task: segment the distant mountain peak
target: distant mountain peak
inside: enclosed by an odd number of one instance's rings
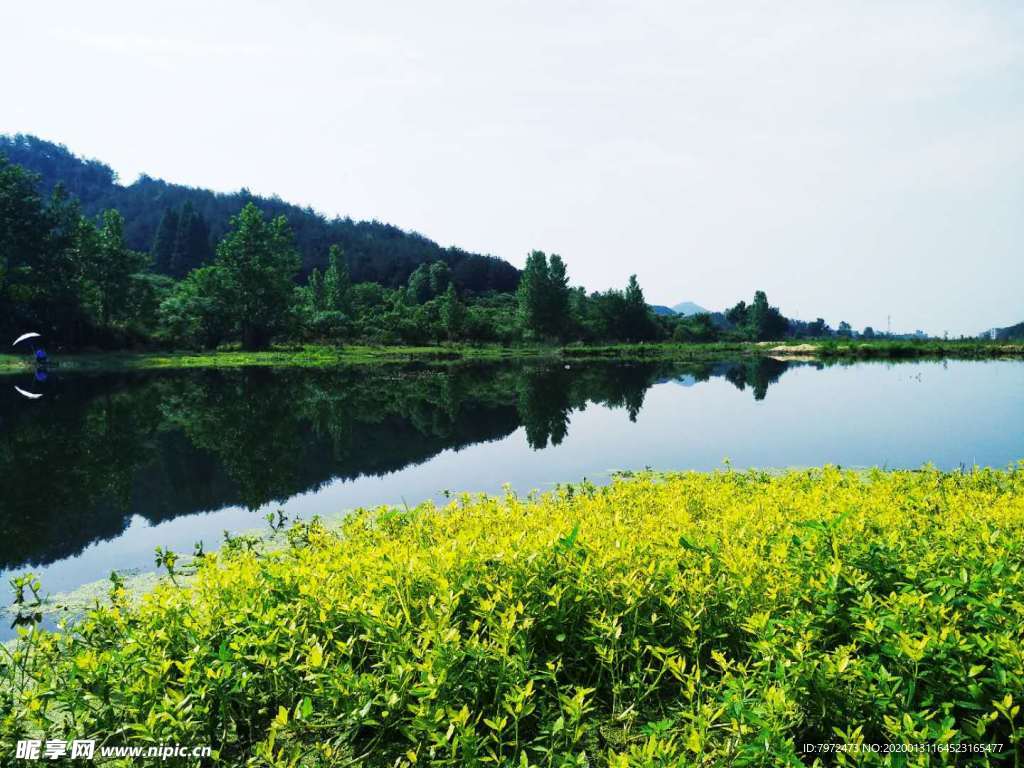
[[[685,301],[671,307],[672,310],[678,314],[685,315],[690,315],[707,313],[710,311],[690,301]]]

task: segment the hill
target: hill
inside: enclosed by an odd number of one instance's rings
[[[328,218],[310,208],[293,205],[278,198],[257,196],[244,189],[227,194],[173,183],[143,175],[129,185],[121,185],[113,169],[97,160],[79,158],[66,147],[30,135],[0,136],[0,155],[40,176],[40,191],[48,196],[59,183],[80,200],[85,215],[95,215],[107,208],[117,208],[125,218],[125,238],[131,249],[153,253],[156,271],[179,276],[213,257],[213,245],[228,229],[230,217],[251,201],[270,216],[284,215],[293,229],[302,258],[302,275],[326,264],[329,245],[337,244],[344,250],[354,282],[373,281],[392,287],[402,285],[418,265],[441,260],[448,264],[458,285],[473,291],[513,291],[518,281],[518,270],[503,259],[442,247],[425,236],[377,221],[355,221],[349,218]],[[174,260],[160,256],[161,239],[168,251],[178,249]]]
[[[982,334],[982,337],[998,340],[1024,340],[1024,321],[1015,325],[1002,328],[995,328]]]
[[[686,301],[676,305],[671,308],[675,313],[683,315],[690,315],[708,313],[708,310],[692,302]]]

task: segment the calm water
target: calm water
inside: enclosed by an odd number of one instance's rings
[[[759,360],[708,364],[519,364],[359,368],[325,371],[253,369],[249,370],[53,376],[41,384],[26,376],[0,378],[0,590],[16,574],[33,569],[51,594],[107,577],[111,570],[152,569],[155,545],[190,553],[196,540],[214,549],[225,532],[259,528],[266,511],[283,507],[291,516],[334,515],[353,507],[437,498],[445,489],[495,492],[506,483],[523,492],[585,477],[601,482],[616,468],[712,469],[727,459],[737,468],[819,465],[917,467],[929,461],[946,469],[977,464],[1001,467],[1024,458],[1024,361],[879,363],[829,366]],[[45,394],[32,402],[15,392],[15,385]]]

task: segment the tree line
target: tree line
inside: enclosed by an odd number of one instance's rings
[[[153,271],[180,279],[191,270],[212,260],[215,245],[229,231],[231,220],[247,203],[253,203],[271,219],[283,214],[289,220],[300,259],[299,277],[303,282],[314,267],[324,268],[328,246],[335,243],[344,249],[355,282],[378,282],[388,287],[400,287],[420,264],[443,260],[461,284],[472,290],[514,291],[519,271],[503,259],[453,248],[444,248],[428,238],[379,221],[354,221],[349,218],[327,218],[308,207],[293,205],[275,196],[259,196],[246,189],[227,194],[167,182],[144,174],[131,184],[120,184],[114,171],[102,162],[80,158],[63,146],[30,135],[0,136],[0,154],[37,175],[40,193],[47,198],[59,184],[79,200],[82,213],[93,218],[106,209],[118,209],[123,216],[125,244],[134,251],[152,251],[155,241],[161,241],[152,266]]]
[[[594,293],[570,284],[567,265],[559,255],[531,252],[513,290],[482,289],[442,258],[421,263],[398,285],[355,279],[353,259],[338,243],[328,246],[323,270],[317,265],[304,275],[294,229],[284,214],[271,217],[251,201],[231,218],[226,232],[213,244],[208,224],[190,203],[165,211],[147,253],[130,248],[123,215],[113,208],[87,216],[79,200],[58,183],[44,199],[37,176],[0,158],[0,325],[9,337],[27,328],[45,333],[50,342],[70,348],[136,348],[156,345],[169,348],[212,349],[234,343],[247,350],[265,349],[275,342],[434,344],[443,342],[494,343],[593,343],[673,341],[762,340],[850,333],[847,323],[834,333],[822,320],[804,324],[786,318],[761,290],[720,315],[664,316],[653,313],[634,274],[623,288]]]

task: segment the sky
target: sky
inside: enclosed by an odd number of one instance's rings
[[[246,187],[333,214],[384,220],[449,245],[500,256],[520,267],[532,248],[561,254],[573,282],[592,290],[623,286],[635,272],[650,302],[670,305],[687,300],[718,310],[761,290],[789,316],[885,328],[971,334],[1024,320],[1024,4],[1015,0],[853,0],[605,2],[470,0],[425,2],[190,2],[79,2],[9,3],[0,32],[0,133],[31,133],[110,164],[127,184],[140,173],[224,192]]]

